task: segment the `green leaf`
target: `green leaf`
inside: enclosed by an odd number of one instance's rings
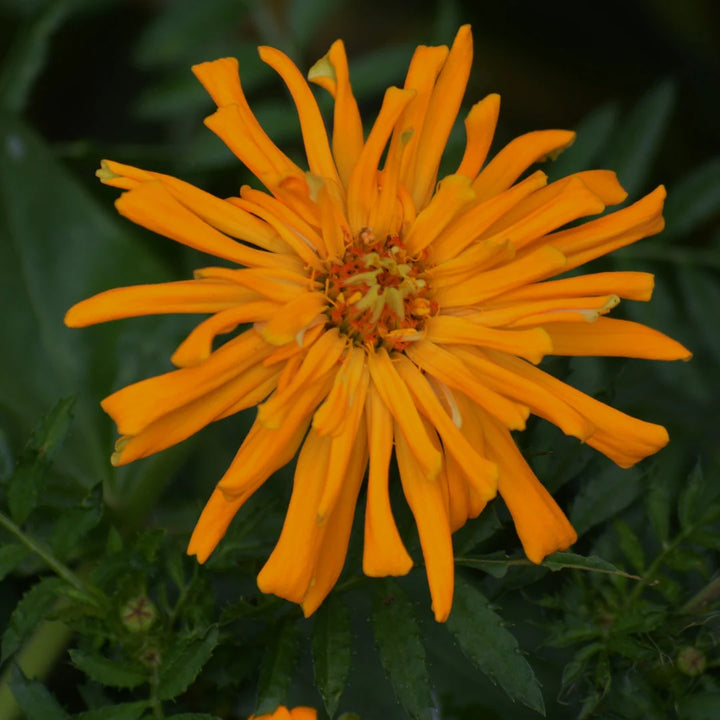
[[[286,704],[289,686],[297,670],[299,653],[300,648],[297,635],[298,631],[297,624],[294,620],[288,620],[280,625],[269,640],[260,667],[255,715],[260,715],[273,712],[280,705]]]
[[[614,524],[615,529],[619,537],[619,545],[623,554],[637,572],[642,573],[645,568],[645,554],[641,543],[637,536],[625,522],[619,519],[615,519]]]
[[[157,689],[157,697],[161,700],[169,700],[183,693],[195,679],[211,656],[218,642],[219,634],[216,626],[212,626],[203,634],[180,639],[162,659]]]
[[[570,509],[570,520],[577,532],[581,536],[593,527],[613,517],[630,505],[642,492],[643,486],[639,481],[640,473],[634,469],[621,469],[609,466],[595,477],[587,478],[578,493]]]
[[[98,399],[118,386],[121,372],[137,372],[136,351],[130,363],[127,352],[119,352],[120,339],[135,349],[140,332],[122,324],[80,331],[63,327],[64,312],[74,303],[101,290],[123,284],[164,281],[170,277],[142,243],[128,235],[128,224],[122,232],[110,214],[112,199],[108,196],[108,211],[99,209],[94,200],[56,160],[44,142],[12,116],[0,113],[0,307],[14,309],[3,316],[4,334],[12,338],[13,352],[0,353],[0,407],[19,427],[32,425],[47,409],[48,398],[78,395],[72,431],[55,461],[56,470],[90,487],[110,477],[108,422],[98,405]],[[143,330],[154,326],[151,319]],[[151,332],[145,343],[155,337]]]
[[[104,707],[95,709],[78,714],[74,716],[74,720],[138,720],[149,706],[148,701],[137,701]]]
[[[677,713],[679,720],[716,720],[720,715],[720,693],[716,692],[699,692],[682,698],[677,703]]]
[[[41,580],[28,590],[19,601],[12,614],[2,639],[2,654],[0,660],[0,664],[4,662],[19,649],[25,640],[36,630],[37,626],[46,616],[57,602],[58,595],[65,582],[59,578],[49,577]]]
[[[346,683],[351,664],[351,634],[349,614],[346,605],[338,598],[332,595],[321,606],[317,612],[313,629],[312,648],[315,683],[322,697],[328,716],[334,716]]]
[[[605,158],[604,165],[616,172],[621,183],[632,199],[644,190],[653,161],[658,154],[675,101],[676,89],[672,82],[664,81],[653,88],[644,96],[623,122]]]
[[[517,642],[512,633],[505,628],[501,617],[493,611],[484,595],[461,577],[456,577],[455,592],[452,611],[447,622],[447,627],[468,659],[492,681],[500,686],[513,701],[521,703],[543,715],[545,711],[543,698],[539,683],[531,667],[519,650]]]
[[[678,518],[682,529],[687,530],[691,527],[699,514],[701,508],[699,504],[703,494],[704,486],[704,480],[703,471],[700,462],[698,461],[688,476],[684,489],[679,496],[678,507]]]
[[[503,551],[498,551],[494,553],[486,554],[481,556],[461,557],[456,557],[455,562],[464,566],[479,569],[491,575],[496,578],[500,578],[504,577],[511,566],[522,565],[528,564],[525,559],[512,558],[508,558]]]
[[[97,485],[77,506],[67,510],[58,517],[53,528],[50,544],[53,551],[58,557],[66,557],[99,522],[103,512],[103,491],[101,485]]]
[[[389,678],[398,700],[412,718],[425,720],[430,718],[433,703],[430,691],[430,681],[425,659],[425,652],[414,610],[406,594],[399,584],[392,580],[387,579],[377,583],[372,610],[372,621],[375,640],[382,664]]]
[[[75,666],[84,673],[92,680],[106,686],[120,688],[132,688],[148,681],[148,673],[142,665],[121,661],[113,660],[97,653],[77,649],[68,651]]]
[[[24,560],[27,555],[28,551],[24,545],[16,544],[7,544],[0,547],[0,582],[19,565]]]
[[[0,105],[19,114],[25,109],[31,91],[36,79],[45,65],[52,36],[67,16],[74,3],[70,0],[60,1],[46,3],[42,11],[32,17],[26,28],[16,37],[10,50],[4,58],[2,75],[0,73]]]
[[[645,498],[645,504],[651,524],[661,543],[668,542],[670,535],[670,519],[673,496],[671,475],[666,472],[652,472],[649,480],[649,486]]]
[[[694,170],[676,185],[669,187],[668,198],[663,213],[666,220],[666,228],[663,234],[664,240],[689,234],[720,213],[720,157],[715,157]]]
[[[7,493],[8,503],[13,520],[21,526],[37,506],[43,493],[45,476],[53,456],[62,443],[67,433],[72,417],[72,408],[75,401],[73,397],[60,400],[33,431],[29,440],[21,454],[15,470],[9,480]]]
[[[221,720],[223,719],[214,715],[203,713],[182,713],[177,715],[166,716],[167,720]]]
[[[18,666],[13,665],[9,686],[17,703],[25,715],[26,720],[65,720],[70,717],[46,687],[38,681],[29,681]]]
[[[564,569],[572,569],[593,570],[610,573],[622,573],[619,569],[611,563],[594,555],[588,556],[584,556],[569,552],[556,552],[549,556],[542,562],[542,566],[546,567],[553,571]]]

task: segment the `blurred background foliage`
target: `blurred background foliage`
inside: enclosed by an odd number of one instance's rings
[[[1,646],[0,719],[242,718],[282,703],[315,705],[330,717],[455,719],[536,717],[708,720],[720,717],[720,488],[718,422],[720,403],[720,6],[712,0],[609,0],[601,5],[560,2],[425,0],[410,4],[390,0],[0,0],[0,300],[3,346],[0,356],[0,614]],[[580,536],[573,553],[558,554],[537,568],[524,561],[503,507],[492,507],[455,536],[459,586],[448,626],[432,621],[422,567],[400,580],[374,581],[360,576],[360,539],[354,534],[344,576],[326,604],[307,622],[293,605],[258,593],[253,579],[277,537],[289,494],[290,469],[277,473],[245,508],[214,556],[202,569],[183,552],[197,514],[249,426],[251,415],[229,418],[181,446],[117,471],[108,465],[115,431],[97,401],[116,388],[170,368],[168,356],[193,319],[165,317],[124,321],[79,332],[64,328],[61,317],[72,303],[107,287],[188,277],[199,257],[120,220],[112,207],[115,191],[99,186],[92,174],[103,157],[167,172],[224,196],[251,180],[229,151],[201,124],[212,104],[188,69],[191,64],[226,55],[237,56],[250,104],[273,139],[303,164],[296,117],[280,82],[255,54],[258,43],[280,46],[305,70],[340,36],[348,48],[353,84],[365,118],[373,119],[385,86],[400,83],[416,44],[448,43],[463,22],[472,22],[476,56],[465,107],[489,92],[501,92],[503,104],[495,149],[517,134],[538,128],[569,127],[579,130],[577,143],[548,169],[552,177],[595,166],[615,169],[633,200],[662,182],[668,186],[667,231],[596,263],[596,269],[643,269],[657,273],[656,295],[650,304],[625,303],[620,311],[678,338],[696,354],[690,363],[555,358],[546,363],[555,374],[624,410],[669,427],[672,443],[654,458],[626,472],[540,421],[518,439],[538,474],[566,508]],[[418,557],[411,519],[400,501],[396,508],[402,532]],[[449,141],[447,168],[457,162],[465,138],[460,124]]]

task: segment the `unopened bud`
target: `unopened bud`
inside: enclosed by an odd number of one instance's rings
[[[123,607],[121,611],[121,615],[124,626],[131,632],[146,632],[152,625],[157,615],[157,610],[153,602],[147,596],[141,595],[128,601]]]

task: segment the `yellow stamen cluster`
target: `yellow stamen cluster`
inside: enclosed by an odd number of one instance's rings
[[[431,299],[431,293],[425,273],[426,267],[426,253],[420,253],[418,257],[410,257],[399,235],[390,235],[379,241],[371,228],[366,227],[359,232],[357,238],[348,246],[341,262],[330,264],[326,273],[318,279],[323,283],[330,306],[327,312],[331,323],[336,326],[358,346],[384,347],[389,350],[402,350],[411,342],[422,338],[425,318],[437,313],[437,303]]]

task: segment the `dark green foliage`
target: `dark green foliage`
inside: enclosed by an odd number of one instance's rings
[[[402,3],[348,0],[171,0],[138,4],[109,0],[0,0],[0,210],[0,630],[0,720],[19,716],[32,720],[239,720],[286,705],[318,707],[320,719],[529,720],[544,712],[554,720],[716,720],[720,715],[720,481],[718,439],[720,336],[720,169],[717,92],[711,3],[627,3],[611,25],[531,4],[415,3],[411,18]],[[495,501],[454,536],[457,572],[454,607],[446,626],[435,625],[422,564],[401,580],[376,580],[360,575],[362,516],[358,515],[343,579],[309,621],[290,603],[260,594],[254,581],[281,529],[293,469],[283,470],[246,503],[214,556],[202,567],[184,551],[200,510],[253,420],[254,413],[222,421],[194,440],[121,469],[109,464],[115,434],[97,402],[118,388],[170,368],[168,356],[198,319],[169,317],[130,320],[81,331],[63,327],[63,314],[73,302],[110,287],[182,279],[208,260],[133,226],[114,213],[115,190],[99,187],[92,174],[103,156],[176,175],[225,197],[255,181],[201,121],[214,107],[189,65],[229,54],[239,58],[244,90],[269,136],[303,166],[298,117],[279,78],[256,56],[259,43],[281,47],[306,71],[338,36],[346,40],[355,94],[367,121],[373,119],[387,85],[400,85],[415,45],[450,41],[458,24],[473,21],[476,59],[463,112],[489,91],[505,93],[494,152],[513,135],[543,127],[576,126],[577,142],[554,162],[541,165],[552,180],[589,168],[612,168],[629,193],[628,204],[662,182],[668,189],[665,232],[597,261],[589,271],[646,270],[657,276],[651,303],[623,302],[615,313],[675,336],[695,353],[689,364],[585,358],[548,358],[542,366],[554,375],[632,415],[668,426],[671,445],[635,469],[623,469],[541,420],[516,438],[536,473],[569,515],[579,534],[578,544],[535,565],[525,559],[502,501]],[[441,168],[455,171],[466,139],[459,121]],[[408,511],[392,502],[413,557],[420,561]],[[636,4],[651,21],[638,26]],[[595,25],[603,45],[592,46]]]
[[[432,700],[430,692],[430,681],[425,659],[425,651],[414,609],[405,591],[395,581],[387,580],[377,584],[373,601],[372,620],[375,640],[382,664],[391,683],[397,699],[413,720],[425,720],[431,717]]]

